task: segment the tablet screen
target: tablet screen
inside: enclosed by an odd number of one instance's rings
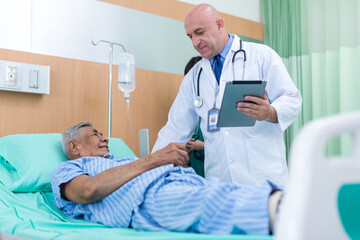
[[[226,84],[223,98],[219,114],[219,117],[217,127],[247,127],[255,125],[256,120],[244,114],[236,109],[237,102],[244,101],[244,97],[248,95],[263,97],[266,85],[266,81],[256,80],[249,81],[237,81],[227,82]]]

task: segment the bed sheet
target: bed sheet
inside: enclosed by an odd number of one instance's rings
[[[53,203],[53,196],[52,192],[43,192],[13,193],[0,183],[0,232],[33,239],[120,239],[124,240],[141,239],[151,240],[172,239],[174,240],[179,239],[226,239],[253,240],[269,240],[274,239],[270,236],[220,235],[212,235],[188,233],[164,232],[140,232],[133,229],[115,228],[110,228],[103,225],[90,223],[81,220],[77,220],[69,218],[60,211]]]

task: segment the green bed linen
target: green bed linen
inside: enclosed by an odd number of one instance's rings
[[[15,235],[32,239],[98,239],[115,239],[130,240],[145,239],[149,240],[168,239],[230,239],[253,240],[269,240],[274,238],[267,236],[253,236],[231,235],[213,235],[186,233],[164,232],[140,232],[133,229],[111,228],[98,224],[89,223],[82,220],[77,220],[71,219],[64,215],[53,203],[53,192],[13,193],[0,183],[0,232]]]

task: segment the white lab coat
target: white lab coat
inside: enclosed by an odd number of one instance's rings
[[[265,180],[269,180],[278,185],[284,185],[288,174],[285,153],[285,146],[283,138],[283,132],[294,120],[300,114],[302,99],[300,93],[293,83],[281,59],[275,51],[265,45],[247,42],[243,42],[243,48],[246,52],[247,59],[244,80],[267,80],[266,90],[270,102],[277,112],[279,123],[273,123],[265,121],[257,121],[254,127],[221,128],[218,132],[207,132],[208,111],[213,107],[217,82],[208,59],[202,59],[185,77],[182,83],[178,94],[170,110],[167,123],[160,131],[152,152],[156,151],[173,142],[185,143],[189,141],[200,116],[201,120],[201,129],[204,137],[205,147],[205,177],[216,177],[225,182],[231,182],[237,184],[253,185]],[[216,107],[220,109],[226,81],[241,80],[243,71],[243,53],[237,53],[235,60],[235,79],[233,75],[233,66],[231,59],[240,46],[239,39],[236,35],[224,63],[216,98]],[[197,94],[197,77],[201,66],[202,70],[200,81],[200,94],[204,104],[199,108],[194,107],[193,101]]]

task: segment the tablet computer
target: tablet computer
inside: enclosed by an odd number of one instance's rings
[[[225,88],[222,102],[221,107],[219,113],[219,117],[217,127],[246,127],[255,125],[256,119],[250,117],[244,114],[236,109],[237,102],[244,101],[244,97],[248,95],[263,97],[266,85],[266,81],[256,80],[247,81],[241,80],[243,81],[237,81],[227,82]]]

